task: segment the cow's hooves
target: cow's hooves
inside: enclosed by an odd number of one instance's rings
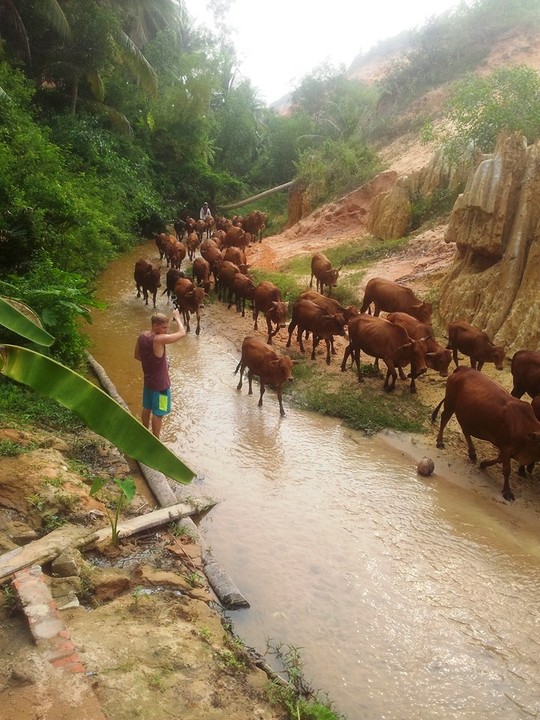
[[[503,498],[508,501],[511,502],[512,502],[516,499],[515,498],[514,494],[510,491],[505,491],[507,492],[503,492]]]
[[[445,446],[444,442],[437,442],[436,447],[439,449],[444,449],[445,447]]]
[[[198,336],[200,333],[200,329],[197,329],[195,334]]]

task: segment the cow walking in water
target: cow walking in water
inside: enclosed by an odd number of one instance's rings
[[[243,373],[246,367],[248,371],[248,394],[252,395],[252,379],[254,375],[259,376],[260,388],[260,395],[258,406],[262,407],[266,383],[275,386],[281,416],[285,415],[282,400],[282,384],[293,381],[292,368],[295,362],[287,356],[279,356],[266,344],[257,338],[249,336],[244,339],[242,346],[241,357],[234,374],[240,371],[240,379],[236,390],[241,390]]]
[[[445,396],[432,413],[431,420],[435,422],[439,409],[443,406],[439,432],[437,438],[437,448],[444,448],[443,431],[454,413],[467,443],[469,458],[476,463],[477,456],[472,437],[490,442],[498,451],[498,457],[480,462],[480,469],[502,462],[504,480],[502,493],[505,500],[514,501],[514,495],[510,487],[511,458],[516,460],[520,466],[526,466],[540,459],[540,424],[530,404],[515,398],[501,386],[475,369],[461,366],[447,380]]]

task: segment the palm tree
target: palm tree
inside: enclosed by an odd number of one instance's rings
[[[31,62],[31,53],[30,42],[23,18],[26,12],[35,12],[51,28],[55,30],[62,39],[69,39],[71,33],[69,25],[65,15],[57,0],[41,0],[31,3],[27,0],[0,0],[0,28],[10,28],[16,54],[26,57],[27,61]]]

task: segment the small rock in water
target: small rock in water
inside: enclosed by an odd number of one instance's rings
[[[434,469],[434,463],[432,459],[428,457],[423,457],[419,462],[417,466],[417,471],[420,475],[425,476],[429,476],[433,473]]]

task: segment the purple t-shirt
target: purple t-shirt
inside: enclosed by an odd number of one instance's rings
[[[154,391],[162,391],[166,389],[170,386],[170,379],[168,371],[168,365],[166,353],[166,348],[164,348],[164,352],[162,357],[158,357],[154,354],[153,343],[155,337],[155,333],[142,332],[138,338],[138,349],[144,375],[144,386]]]

